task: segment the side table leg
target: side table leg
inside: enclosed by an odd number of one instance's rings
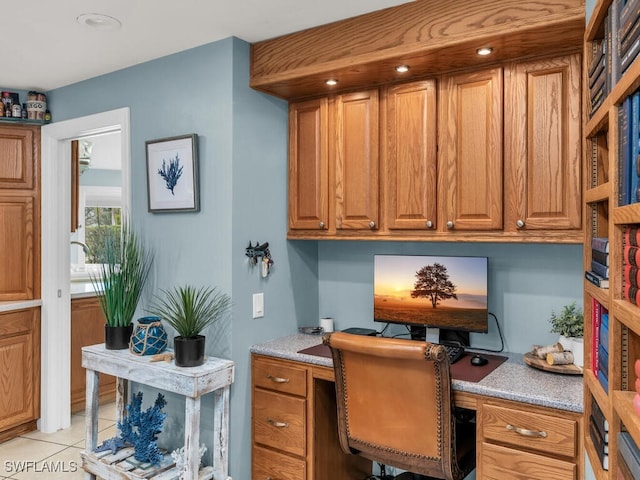
[[[213,451],[213,468],[215,480],[228,480],[228,468],[229,414],[230,386],[228,385],[224,387],[214,391],[214,428]]]
[[[94,452],[96,448],[97,444],[98,418],[98,389],[99,383],[98,372],[86,368],[86,387],[85,410],[85,452]],[[86,471],[85,476],[85,480],[95,480],[96,476]]]
[[[199,444],[200,422],[200,397],[186,397],[185,402],[185,465],[183,474],[180,480],[197,480],[199,469]]]

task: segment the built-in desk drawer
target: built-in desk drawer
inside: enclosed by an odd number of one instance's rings
[[[497,445],[482,443],[482,480],[577,480],[577,468],[574,463]]]
[[[489,440],[518,447],[572,458],[576,455],[578,422],[572,419],[492,405],[484,405],[482,412],[482,435],[485,440]]]
[[[278,361],[272,361],[262,358],[254,357],[253,362],[253,369],[252,376],[254,385],[259,387],[290,394],[302,396],[306,396],[306,369],[298,367]]]
[[[303,457],[305,453],[306,436],[305,431],[305,399],[260,389],[254,389],[253,408],[254,442],[260,444],[275,448],[285,452]]]
[[[255,446],[253,450],[253,469],[252,480],[306,480],[306,465],[305,461],[275,452],[271,450]]]

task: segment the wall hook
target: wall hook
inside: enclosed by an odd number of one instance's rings
[[[245,255],[249,258],[249,262],[252,267],[257,266],[259,259],[261,263],[261,275],[264,279],[269,273],[271,268],[274,263],[269,250],[269,243],[267,242],[260,244],[258,241],[254,247],[250,240],[249,245],[246,249]]]

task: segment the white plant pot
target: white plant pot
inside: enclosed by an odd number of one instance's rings
[[[572,346],[571,350],[573,354],[574,358],[574,364],[579,367],[584,367],[584,343],[583,338],[575,338],[575,337],[571,339]]]
[[[562,335],[560,335],[558,341],[563,347],[565,351],[570,350],[568,351],[573,351],[572,348],[573,346],[571,337],[566,337]]]

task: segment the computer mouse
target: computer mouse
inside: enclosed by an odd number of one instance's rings
[[[488,359],[482,355],[476,354],[471,357],[470,362],[473,366],[482,366],[487,364],[488,363]]]

